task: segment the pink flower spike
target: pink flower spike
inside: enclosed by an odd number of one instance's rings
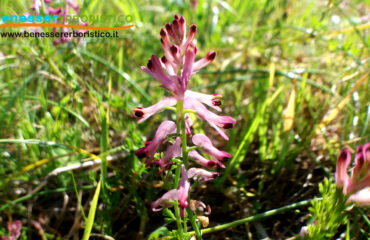
[[[40,8],[42,5],[41,0],[34,0],[33,3],[33,4],[30,9],[35,11],[35,12],[37,16],[40,12]]]
[[[219,107],[221,104],[222,95],[217,93],[212,95],[205,94],[197,92],[191,91],[192,90],[187,90],[185,93],[185,97],[189,96],[210,107],[220,112],[223,110]]]
[[[175,105],[176,105],[177,101],[174,97],[166,97],[162,99],[162,100],[155,104],[149,107],[145,108],[140,107],[136,107],[134,111],[134,116],[140,119],[138,122],[138,123],[142,123],[143,122],[153,115],[163,110],[167,107],[171,107]]]
[[[48,10],[48,14],[56,15],[60,15],[62,13],[62,9],[60,7],[53,9],[55,8],[49,7],[48,6],[47,12]]]
[[[17,220],[13,222],[12,223],[8,222],[6,224],[8,232],[8,237],[3,236],[2,239],[3,240],[14,240],[18,239],[21,233],[21,230],[22,224],[20,220]]]
[[[177,137],[174,144],[168,147],[163,157],[164,158],[158,159],[153,163],[159,165],[160,169],[159,174],[163,173],[164,171],[169,169],[172,165],[173,163],[169,160],[172,158],[180,157],[182,155],[181,142],[181,138]]]
[[[188,84],[188,82],[192,74],[192,71],[193,65],[197,51],[197,49],[193,44],[189,44],[186,50],[185,55],[185,59],[183,68],[181,76],[181,84],[183,89],[186,89]]]
[[[353,194],[349,197],[348,202],[353,202],[357,204],[357,205],[364,206],[369,206],[370,204],[370,187],[368,187],[359,191],[354,194]]]
[[[193,150],[189,152],[188,156],[202,166],[209,168],[217,168],[218,162],[218,161],[209,160],[205,158],[196,151],[194,150]],[[222,163],[220,164],[224,167],[223,168],[225,167]]]
[[[167,135],[175,132],[176,130],[176,125],[174,122],[170,121],[165,121],[161,123],[156,132],[153,140],[149,142],[146,146],[137,150],[135,154],[140,158],[147,157],[149,158],[147,164],[146,163],[147,167],[151,162],[154,156],[154,155],[160,146],[166,139]]]
[[[228,153],[220,150],[214,147],[211,141],[208,137],[203,134],[197,134],[192,137],[192,140],[195,145],[203,147],[204,151],[209,154],[216,159],[220,161],[225,161],[231,158],[232,156]]]
[[[185,214],[185,210],[188,206],[187,197],[188,199],[188,193],[190,189],[190,184],[188,180],[188,176],[185,167],[185,165],[181,165],[181,179],[179,183],[179,189],[178,187],[179,194],[178,201],[179,199],[180,212],[181,218],[184,218]]]
[[[163,196],[150,204],[152,211],[156,212],[172,206],[171,200],[173,201],[178,200],[179,195],[179,191],[176,189],[172,189],[163,195]]]
[[[195,62],[193,66],[193,74],[197,72],[201,69],[205,67],[209,64],[214,60],[216,56],[216,52],[215,51],[211,51],[207,53],[206,57],[203,58]]]
[[[351,161],[351,155],[348,149],[344,148],[340,153],[338,157],[337,163],[335,176],[336,182],[337,187],[346,187],[348,180],[347,169]]]
[[[190,168],[188,171],[188,178],[198,179],[200,181],[207,181],[212,180],[216,177],[220,175],[219,174],[218,172],[212,172],[199,168]]]

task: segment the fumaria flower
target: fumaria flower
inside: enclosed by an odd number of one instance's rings
[[[370,205],[370,143],[366,143],[366,144],[358,146],[355,157],[355,165],[353,169],[350,178],[347,173],[348,169],[351,162],[351,155],[348,149],[343,149],[338,157],[335,176],[337,188],[338,187],[343,189],[343,193],[349,196],[349,200],[356,203],[360,205]]]
[[[164,121],[159,126],[152,141],[148,141],[144,146],[136,151],[136,155],[140,158],[144,157],[148,158],[146,166],[149,166],[152,162],[159,167],[159,174],[169,173],[174,163],[173,158],[184,158],[184,153],[197,164],[206,168],[225,168],[224,162],[231,158],[230,154],[214,147],[210,139],[202,134],[192,134],[193,122],[191,116],[193,112],[202,120],[208,122],[225,140],[229,139],[222,129],[232,128],[236,123],[235,119],[229,116],[221,116],[211,111],[206,107],[221,113],[222,94],[207,94],[188,90],[191,77],[216,59],[216,51],[210,51],[203,57],[197,60],[198,49],[195,44],[195,37],[198,30],[194,23],[187,30],[185,17],[175,15],[174,20],[163,27],[160,32],[161,43],[163,50],[163,56],[159,57],[154,55],[148,60],[147,65],[140,68],[158,82],[161,86],[173,95],[165,97],[157,103],[148,107],[135,107],[132,116],[138,119],[138,123],[142,123],[155,114],[167,109],[173,109],[176,104],[176,119],[181,122]],[[185,164],[181,164],[181,178],[177,187],[169,191],[150,204],[153,211],[159,211],[167,207],[171,207],[174,201],[178,201],[181,218],[185,216],[185,210],[190,206],[188,201],[190,186],[189,179],[200,181],[209,181],[220,175],[218,172],[213,172],[200,168],[192,167],[187,171]],[[185,134],[192,138],[193,145],[200,147],[186,152],[187,147],[179,136]],[[161,157],[153,160],[156,153],[169,138],[174,138],[174,143],[169,145]],[[191,210],[200,209],[206,213],[210,213],[203,202],[192,202]],[[201,151],[209,155],[213,159],[208,159],[202,155]],[[177,125],[182,127],[177,130]]]

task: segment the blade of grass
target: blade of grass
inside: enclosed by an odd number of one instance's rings
[[[101,182],[100,180],[96,188],[96,189],[91,205],[88,216],[82,240],[88,240],[90,236],[94,222],[97,206],[98,203],[101,186]]]
[[[139,86],[136,83],[128,74],[122,71],[112,64],[96,55],[90,52],[88,52],[84,50],[80,50],[79,52],[84,55],[93,59],[94,60],[99,62],[110,68],[110,69],[114,71],[118,74],[130,84],[139,92],[141,93],[144,98],[148,101],[151,99],[149,95]]]

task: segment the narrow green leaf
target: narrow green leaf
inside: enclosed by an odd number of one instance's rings
[[[101,182],[99,181],[92,201],[87,220],[86,225],[82,239],[83,240],[88,240],[91,232],[92,230],[93,225],[98,202],[100,191],[101,186]]]

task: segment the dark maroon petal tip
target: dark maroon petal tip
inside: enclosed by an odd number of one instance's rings
[[[160,34],[163,38],[164,37],[167,35],[166,31],[162,28],[161,29]]]
[[[192,33],[195,33],[197,31],[197,27],[194,23],[193,25],[191,25],[190,29]]]
[[[212,105],[215,106],[221,106],[222,104],[221,100],[217,99],[213,99],[212,101]]]
[[[176,27],[179,25],[177,20],[173,20],[172,24],[175,28]]]
[[[346,161],[347,159],[347,155],[348,157],[349,152],[345,147],[340,153],[339,157],[339,161]]]
[[[207,167],[211,168],[215,168],[217,166],[217,162],[213,161],[211,161],[211,160],[207,162]]]
[[[174,56],[176,54],[178,49],[177,48],[175,45],[172,45],[170,49],[171,52]]]
[[[174,19],[178,20],[179,19],[179,15],[177,14],[175,14],[174,17]]]
[[[172,30],[170,29],[172,28],[170,23],[167,23],[165,26],[166,30],[168,31]]]
[[[136,107],[134,111],[135,118],[136,117],[140,118],[143,117],[144,113],[145,112],[143,112],[141,107]]]
[[[185,23],[185,19],[182,15],[179,20],[180,24],[184,24]]]
[[[165,56],[164,55],[161,59],[162,63],[165,63],[163,64],[167,63],[167,60]]]
[[[210,52],[209,52],[206,57],[208,57],[206,58],[210,61],[213,61],[214,60],[216,56],[216,52],[214,51]]]
[[[235,126],[231,123],[225,123],[227,124],[223,124],[222,128],[227,129],[233,128]]]
[[[146,147],[142,148],[141,148],[136,151],[135,154],[138,158],[143,158],[147,156],[147,154],[145,148]]]
[[[147,64],[148,69],[152,70],[153,68],[153,64],[151,60],[149,60]]]

